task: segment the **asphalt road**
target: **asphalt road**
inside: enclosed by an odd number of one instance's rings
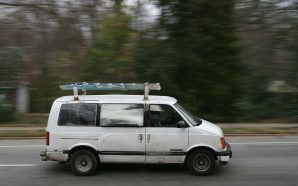
[[[129,165],[125,164],[119,165],[106,165],[101,168],[95,176],[87,177],[79,177],[72,174],[68,165],[55,162],[40,162],[39,153],[44,144],[43,140],[0,140],[0,185],[6,186],[19,185],[39,185],[64,186],[85,185],[108,186],[112,185],[123,186],[144,186],[148,185],[157,186],[157,185],[172,186],[180,185],[187,186],[195,185],[204,186],[221,186],[225,185],[230,186],[251,186],[262,185],[279,186],[283,185],[294,186],[298,186],[298,136],[268,137],[230,137],[226,139],[231,143],[233,153],[233,157],[229,164],[225,166],[218,165],[214,175],[206,177],[199,177],[189,174],[183,166],[179,165]]]

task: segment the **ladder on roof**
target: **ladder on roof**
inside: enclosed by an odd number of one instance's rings
[[[102,83],[94,82],[96,83],[77,82],[71,82],[58,86],[63,90],[73,90],[75,100],[78,100],[78,90],[82,90],[83,94],[86,94],[87,89],[88,90],[96,90],[100,91],[109,90],[144,90],[144,99],[146,100],[148,99],[149,91],[152,90],[159,90],[162,88],[161,87],[159,83],[147,83],[149,82],[143,83]]]

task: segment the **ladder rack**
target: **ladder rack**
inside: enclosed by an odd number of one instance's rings
[[[152,90],[160,90],[161,88],[160,84],[158,83],[147,83],[149,82],[143,83],[102,83],[94,82],[96,83],[76,82],[71,82],[58,86],[63,90],[73,90],[75,100],[78,100],[78,90],[82,90],[85,95],[87,90],[90,90],[106,91],[117,90],[144,90],[144,99],[146,100],[148,99],[149,91]]]

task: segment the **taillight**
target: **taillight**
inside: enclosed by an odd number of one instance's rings
[[[222,137],[223,138],[220,138],[221,147],[223,150],[226,146],[226,143],[224,137]]]
[[[45,135],[46,139],[46,145],[49,146],[49,142],[50,134],[47,130],[46,133],[46,137]]]

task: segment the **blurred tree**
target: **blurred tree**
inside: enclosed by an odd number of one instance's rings
[[[3,81],[15,81],[19,79],[19,76],[22,71],[23,67],[23,65],[21,62],[21,53],[20,48],[12,48],[0,47],[0,67],[1,65],[0,72],[0,80]]]
[[[298,120],[297,113],[298,96],[296,92],[286,93],[276,93],[268,92],[268,83],[277,80],[281,80],[294,87],[298,85],[298,41],[297,1],[291,0],[276,0],[272,1],[256,0],[211,0],[174,0],[139,0],[135,1],[135,7],[123,7],[131,1],[116,0],[112,1],[98,0],[74,0],[70,1],[52,0],[45,1],[21,0],[0,0],[0,28],[1,32],[0,43],[0,80],[25,80],[31,82],[32,103],[31,107],[33,112],[48,112],[52,101],[58,96],[66,93],[57,89],[60,82],[71,81],[115,81],[120,82],[141,81],[161,82],[163,89],[158,94],[171,95],[178,98],[188,107],[205,118],[219,121],[248,120],[257,120],[269,118],[288,118]],[[158,20],[154,22],[149,12],[157,12]],[[155,2],[155,10],[148,9]]]
[[[28,80],[31,84],[31,111],[36,112],[48,112],[52,102],[62,92],[57,88],[60,82],[79,80],[82,72],[82,67],[81,56],[89,46],[94,36],[95,30],[104,18],[106,13],[110,11],[110,5],[104,1],[98,0],[91,0],[81,1],[77,0],[71,1],[64,1],[56,0],[46,1],[16,0],[0,1],[0,9],[2,14],[0,18],[0,26],[1,30],[0,47],[18,49],[20,58],[19,62],[12,62],[11,58],[1,62],[1,66],[4,72],[9,73],[7,64],[11,65],[17,63],[21,63],[23,68],[18,71],[17,80]]]
[[[242,100],[239,105],[243,113],[240,118],[244,120],[281,119],[285,121],[297,120],[297,103],[298,98],[295,92],[286,92],[273,93],[268,91],[268,86],[271,82],[278,81],[283,81],[292,86],[298,86],[297,76],[298,62],[297,50],[298,46],[297,37],[297,2],[284,0],[269,1],[255,0],[236,0],[236,15],[237,35],[240,39],[240,44],[242,49],[241,60],[246,67],[247,74],[244,80],[245,89]]]
[[[168,95],[173,95],[179,98],[194,111],[198,112],[200,116],[218,121],[233,121],[238,114],[235,106],[241,94],[241,83],[242,70],[237,56],[238,52],[235,42],[233,19],[234,14],[233,10],[234,2],[230,0],[223,1],[219,0],[213,1],[206,0],[194,1],[175,1],[161,0],[157,2],[161,10],[161,18],[156,32],[149,32],[142,35],[137,59],[139,73],[144,74],[146,78],[155,81],[160,80]]]
[[[115,0],[114,10],[113,14],[109,16],[104,20],[102,24],[98,29],[98,34],[95,38],[93,42],[92,46],[86,55],[85,66],[85,71],[84,79],[88,81],[112,82],[115,81],[119,82],[128,81],[135,79],[135,75],[133,67],[134,65],[134,54],[136,34],[131,28],[131,17],[122,11],[122,0]]]

